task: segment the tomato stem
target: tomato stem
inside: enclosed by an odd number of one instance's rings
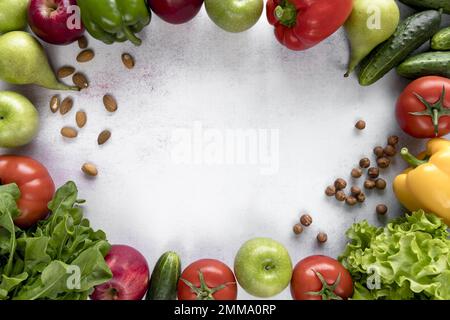
[[[217,292],[224,289],[229,285],[235,283],[226,283],[213,288],[210,288],[207,284],[203,273],[200,269],[198,272],[199,275],[200,287],[197,287],[192,283],[185,279],[181,278],[180,280],[184,282],[191,290],[195,295],[196,293],[196,300],[215,300],[213,295]]]
[[[334,292],[340,283],[341,277],[341,273],[338,274],[338,276],[334,282],[330,286],[325,279],[322,274],[314,270],[313,270],[316,275],[322,283],[322,287],[320,291],[312,292],[306,292],[306,294],[318,296],[321,296],[322,300],[341,300],[343,299]]]

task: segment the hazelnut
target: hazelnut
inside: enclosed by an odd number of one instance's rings
[[[356,197],[351,195],[352,196],[348,196],[346,199],[346,204],[350,206],[352,206],[356,204],[357,203],[357,199]]]
[[[346,197],[345,193],[341,190],[340,190],[336,192],[335,197],[338,201],[345,201]]]
[[[368,169],[368,176],[373,179],[378,177],[379,175],[379,169],[380,168],[372,167]]]
[[[366,125],[366,122],[362,120],[360,120],[356,122],[355,127],[356,128],[359,130],[361,130],[365,129]]]
[[[352,168],[351,175],[354,178],[360,178],[362,175],[362,170],[359,168],[354,168],[353,170]]]
[[[336,192],[336,188],[333,186],[331,185],[327,187],[325,191],[325,194],[328,196],[334,196]]]
[[[387,206],[383,204],[380,204],[376,206],[376,213],[380,215],[384,215],[386,214],[388,210]]]
[[[312,217],[308,214],[303,214],[300,219],[300,223],[304,226],[306,226],[306,227],[311,225],[312,223]]]
[[[317,236],[317,241],[320,243],[325,243],[327,240],[328,239],[327,234],[323,232],[319,232]]]
[[[344,179],[340,178],[338,178],[334,183],[334,185],[336,189],[337,190],[341,190],[346,188],[347,184],[347,183]]]
[[[385,180],[380,178],[375,181],[376,188],[380,190],[384,190],[386,188],[387,184]]]
[[[390,163],[390,159],[386,157],[381,157],[377,159],[377,163],[378,167],[382,168],[386,168],[389,167]]]
[[[388,144],[389,145],[393,146],[397,145],[399,141],[399,137],[394,135],[387,138],[389,139],[387,140]]]
[[[362,168],[368,168],[370,165],[370,160],[368,158],[364,158],[360,160],[359,165]]]
[[[384,152],[384,149],[380,146],[378,146],[373,149],[373,153],[378,157],[379,157],[383,156]]]
[[[293,232],[297,235],[301,234],[303,232],[303,228],[302,225],[298,224],[295,224],[293,228]]]
[[[372,180],[366,180],[364,183],[364,188],[367,189],[374,189],[375,187],[375,182]]]

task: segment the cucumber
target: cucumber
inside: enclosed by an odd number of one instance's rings
[[[424,76],[431,75],[435,75],[439,76],[450,77],[450,52],[428,52],[416,55],[409,58],[399,65],[397,69],[398,74],[404,77],[413,79]]]
[[[151,277],[148,291],[146,296],[146,300],[176,300],[177,294],[177,286],[181,273],[181,262],[179,256],[174,252],[165,252],[159,259],[156,264]]]
[[[362,65],[359,74],[359,83],[364,86],[371,85],[380,79],[393,68],[402,62],[409,54],[417,49],[428,40],[439,30],[441,21],[441,12],[434,10],[428,10],[411,16],[401,22],[394,34],[385,42],[378,47],[373,51]]]
[[[433,36],[432,40],[431,41],[431,48],[434,50],[450,50],[450,27],[441,30]]]
[[[411,7],[419,9],[434,9],[436,10],[443,9],[443,12],[450,14],[450,1],[448,0],[401,0],[399,1]]]

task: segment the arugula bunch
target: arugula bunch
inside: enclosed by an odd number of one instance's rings
[[[86,300],[94,287],[111,279],[112,274],[104,259],[110,248],[103,230],[95,231],[91,228],[87,219],[83,218],[83,213],[79,205],[82,201],[77,199],[78,191],[76,185],[72,182],[68,182],[57,191],[53,199],[48,206],[52,213],[48,219],[40,221],[35,227],[29,230],[22,230],[14,225],[13,219],[20,214],[15,201],[20,197],[20,192],[16,184],[0,185],[0,300],[10,299],[21,300],[48,299],[69,300]]]
[[[437,217],[420,210],[409,215],[393,220],[384,229],[369,225],[366,220],[355,224],[347,231],[347,235],[350,240],[343,254],[339,259],[350,272],[355,283],[353,299],[392,299],[396,300],[417,299],[427,299],[446,300],[450,299],[450,244],[449,235],[446,224]]]

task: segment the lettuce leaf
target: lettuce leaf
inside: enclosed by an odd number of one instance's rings
[[[353,299],[390,299],[394,300],[421,299],[446,300],[450,299],[450,244],[448,228],[442,220],[435,216],[420,210],[404,217],[393,220],[384,228],[379,228],[369,225],[366,220],[355,224],[347,231],[346,235],[350,240],[339,259],[350,272],[355,282]]]

